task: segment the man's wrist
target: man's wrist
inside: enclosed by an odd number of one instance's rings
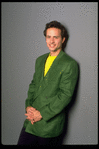
[[[25,108],[27,112],[28,107],[29,108],[33,106],[29,106]]]

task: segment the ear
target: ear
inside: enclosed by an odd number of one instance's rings
[[[62,42],[63,44],[65,40],[65,36],[62,40]]]

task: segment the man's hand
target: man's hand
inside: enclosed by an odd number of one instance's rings
[[[33,113],[36,109],[32,107],[27,107],[26,110],[27,113],[24,115],[28,117],[26,119],[30,120],[29,121],[33,120],[33,116],[34,114]]]
[[[29,113],[34,113],[32,112],[36,110],[36,109],[32,107],[28,107],[27,106],[26,111],[29,115]]]
[[[41,113],[40,115],[40,111],[36,110],[32,113],[34,114],[33,118],[34,116],[33,120],[34,118],[34,122],[40,121],[42,118]]]
[[[27,107],[26,109],[27,113],[24,115],[27,116],[26,120],[27,118],[30,122],[31,120],[32,125],[34,122],[40,121],[42,118],[42,117],[39,111],[32,107]]]

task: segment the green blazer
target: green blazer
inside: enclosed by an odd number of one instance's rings
[[[47,73],[45,77],[44,76],[44,66],[49,53],[43,55],[37,58],[35,66],[35,71],[32,82],[31,83],[29,86],[28,94],[28,98],[27,98],[25,103],[25,107],[31,106],[35,108],[41,112],[42,118],[40,121],[36,122],[32,125],[31,122],[26,119],[24,123],[25,131],[34,135],[39,136],[45,138],[55,137],[61,134],[63,130],[65,119],[65,115],[64,108],[68,105],[71,100],[75,87],[77,81],[78,73],[78,67],[77,62],[65,53],[66,52],[61,51],[54,61],[51,67]]]

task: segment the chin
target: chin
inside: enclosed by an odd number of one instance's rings
[[[50,49],[49,48],[50,52],[55,52],[59,50],[58,48],[54,49]]]
[[[56,49],[48,49],[52,52],[56,51]]]
[[[51,52],[57,51],[57,48],[52,48],[48,47]]]

